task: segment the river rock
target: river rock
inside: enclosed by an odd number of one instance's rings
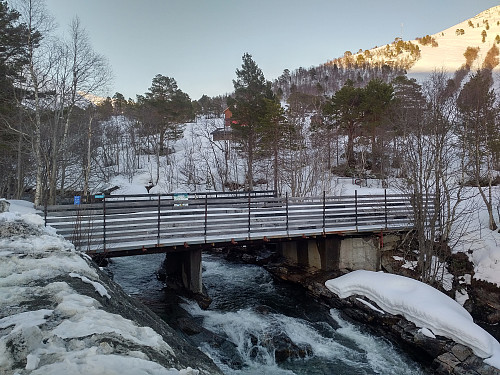
[[[435,361],[435,371],[439,373],[448,374],[452,374],[454,373],[454,369],[460,364],[460,362],[453,354],[449,353],[444,353],[436,358]]]
[[[451,350],[451,352],[459,361],[463,362],[469,357],[474,354],[470,348],[469,348],[461,344],[455,344]]]
[[[200,325],[196,323],[193,319],[187,318],[181,318],[177,320],[177,327],[183,332],[189,336],[193,336],[192,335],[201,333],[203,329]]]
[[[500,323],[500,288],[493,284],[485,281],[472,279],[472,287],[470,293],[470,298],[473,303],[469,305],[471,309],[471,315],[480,320],[488,324],[497,325]],[[496,337],[498,341],[500,337]]]
[[[0,213],[7,212],[9,212],[10,203],[6,200],[4,199],[0,199]]]
[[[274,351],[275,360],[277,363],[281,363],[291,359],[304,358],[309,355],[312,355],[312,347],[308,344],[303,344],[297,345],[285,334],[281,332],[276,334],[272,333],[260,339],[260,343],[256,343],[266,348]]]

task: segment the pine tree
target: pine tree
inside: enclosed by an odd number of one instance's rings
[[[189,96],[178,88],[177,83],[175,79],[158,74],[152,79],[152,85],[149,90],[145,95],[145,104],[152,112],[155,127],[160,138],[159,143],[159,147],[160,155],[164,154],[165,138],[169,140],[177,140],[182,136],[183,128],[183,124],[193,119],[193,108]]]
[[[376,165],[379,172],[383,173],[384,146],[383,135],[385,131],[384,126],[387,122],[387,116],[390,108],[394,101],[394,90],[391,84],[386,83],[378,79],[372,79],[363,90],[363,98],[361,107],[363,114],[362,122],[366,133],[370,135],[372,152],[372,170],[374,170]]]
[[[346,156],[348,167],[354,167],[355,163],[354,148],[354,141],[358,134],[358,128],[362,118],[363,110],[362,112],[363,89],[354,87],[354,83],[349,79],[342,88],[335,93],[325,104],[323,109],[323,113],[326,118],[331,120],[334,124],[347,131],[347,145]]]
[[[113,95],[113,96],[112,100],[114,112],[118,114],[122,114],[127,106],[127,102],[125,98],[121,93],[117,92]]]
[[[264,99],[266,104],[266,109],[264,117],[260,119],[262,132],[262,150],[263,152],[272,154],[273,162],[273,186],[275,190],[279,191],[279,180],[280,152],[284,146],[285,139],[284,139],[283,134],[286,130],[285,128],[287,124],[285,116],[285,112],[279,101],[275,99]]]
[[[232,125],[234,137],[240,145],[242,153],[246,159],[247,163],[247,168],[246,185],[249,190],[253,190],[253,166],[258,150],[262,145],[262,137],[265,127],[270,125],[262,122],[266,115],[269,108],[266,99],[270,100],[274,100],[274,96],[271,89],[271,82],[265,80],[264,74],[252,58],[251,54],[245,53],[242,58],[243,62],[241,69],[236,70],[237,79],[233,81],[235,91],[233,97],[228,99],[228,103],[234,119]]]
[[[25,140],[21,128],[22,122],[19,117],[16,96],[16,82],[20,82],[21,71],[28,61],[27,43],[29,32],[26,25],[19,22],[21,14],[9,8],[7,2],[0,0],[0,172],[0,197],[8,192],[13,193],[19,198],[23,188],[23,159],[27,153]],[[31,39],[37,44],[41,35],[37,32],[32,32]]]
[[[143,133],[148,137],[148,142],[156,138],[156,143],[154,147],[154,151],[156,158],[156,174],[155,183],[158,184],[160,177],[160,156],[169,155],[169,146],[164,144],[177,140],[182,136],[185,123],[191,121],[194,117],[194,112],[192,103],[188,95],[180,90],[175,79],[158,74],[152,79],[152,85],[144,96],[138,95],[136,104],[134,110],[138,119],[142,126]]]

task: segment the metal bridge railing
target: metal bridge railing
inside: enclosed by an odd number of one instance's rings
[[[350,196],[290,197],[277,197],[274,191],[261,192],[215,193],[105,196],[98,202],[75,205],[65,205],[47,206],[45,212],[46,224],[55,227],[57,232],[73,242],[80,250],[95,252],[193,244],[209,243],[214,244],[223,242],[303,236],[322,235],[333,233],[372,232],[413,228],[413,212],[409,196],[400,194],[364,195],[355,194]]]

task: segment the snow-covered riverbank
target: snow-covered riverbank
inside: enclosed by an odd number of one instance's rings
[[[29,213],[22,215],[7,212],[0,215],[0,373],[5,374],[165,374],[169,375],[216,374],[221,373],[208,357],[181,339],[164,323],[145,307],[125,294],[120,287],[94,266],[86,255],[76,252],[71,244],[55,234],[51,228],[44,228],[41,217]]]
[[[483,329],[474,323],[470,314],[454,300],[432,287],[419,281],[402,276],[378,272],[358,270],[337,278],[329,280],[325,283],[327,288],[341,298],[345,298],[354,295],[364,296],[373,302],[376,306],[365,300],[360,300],[375,311],[382,314],[386,312],[393,315],[401,315],[418,327],[423,335],[434,339],[437,335],[449,338],[456,342],[469,347],[478,357],[483,358],[484,362],[500,370],[500,345],[496,339]]]

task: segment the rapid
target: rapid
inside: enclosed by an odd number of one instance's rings
[[[275,281],[267,271],[259,266],[231,263],[217,255],[203,255],[203,282],[212,301],[208,310],[201,309],[196,302],[183,298],[178,305],[193,322],[202,326],[205,334],[192,335],[189,339],[213,360],[225,374],[309,374],[382,374],[421,375],[425,373],[420,366],[383,338],[376,337],[364,331],[362,326],[355,325],[342,319],[339,311],[318,303],[300,288],[290,284]],[[127,293],[140,299],[173,326],[164,308],[169,302],[164,293],[164,285],[156,279],[155,273],[164,258],[162,254],[113,259],[108,268],[114,279]]]

